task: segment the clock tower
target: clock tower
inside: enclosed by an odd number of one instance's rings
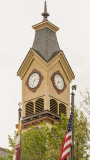
[[[61,113],[64,113],[69,119],[70,99],[70,85],[71,81],[75,78],[72,70],[63,52],[60,48],[57,40],[56,33],[59,29],[59,28],[50,22],[49,22],[47,18],[50,15],[47,11],[46,3],[45,1],[44,11],[42,14],[43,18],[44,17],[42,22],[37,24],[32,27],[35,31],[35,36],[34,41],[32,47],[29,51],[19,69],[17,73],[17,76],[21,76],[20,77],[22,81],[22,118],[23,116],[22,127],[23,131],[29,129],[33,125],[34,125],[39,128],[41,122],[45,121],[47,125],[51,128],[54,124],[54,122],[62,123],[61,122]]]

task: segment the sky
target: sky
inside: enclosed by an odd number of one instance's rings
[[[38,23],[42,22],[43,18],[41,14],[44,10],[44,0],[7,0],[0,0],[0,147],[7,148],[9,144],[8,141],[8,134],[13,138],[14,130],[16,130],[15,126],[18,122],[18,103],[22,101],[22,84],[20,78],[21,77],[17,77],[17,72],[29,50],[32,47],[35,35],[35,31],[32,28],[32,26]],[[80,96],[80,91],[86,90],[86,86],[90,90],[90,50],[90,0],[51,0],[47,0],[47,10],[50,15],[48,18],[49,21],[58,27],[59,27],[59,31],[56,33],[58,41],[60,48],[64,53],[75,75],[75,80],[72,81],[71,85],[77,85],[77,89],[75,92],[75,104],[79,109],[79,102],[82,100]]]

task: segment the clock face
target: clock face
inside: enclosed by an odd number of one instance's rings
[[[33,88],[37,87],[40,81],[40,77],[39,73],[35,72],[31,74],[28,80],[28,83],[29,87],[33,89]]]
[[[54,76],[54,83],[57,89],[59,90],[63,90],[64,86],[64,81],[62,77],[59,73],[56,73]]]

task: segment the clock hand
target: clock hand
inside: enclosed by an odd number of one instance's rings
[[[62,83],[62,81],[58,81],[58,83]]]
[[[34,83],[36,80],[38,79],[34,79]]]
[[[33,84],[34,86],[34,81],[36,80],[33,80]]]
[[[59,80],[57,83],[61,83]]]
[[[33,84],[35,84],[38,79],[34,79]],[[38,83],[38,82],[37,81],[37,83]]]

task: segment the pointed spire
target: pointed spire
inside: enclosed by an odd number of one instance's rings
[[[47,10],[46,2],[45,0],[44,11],[46,14]]]
[[[47,13],[47,9],[46,0],[44,6],[44,11],[41,15],[44,17],[43,21],[47,21],[48,19],[47,18],[49,15],[48,11]]]

